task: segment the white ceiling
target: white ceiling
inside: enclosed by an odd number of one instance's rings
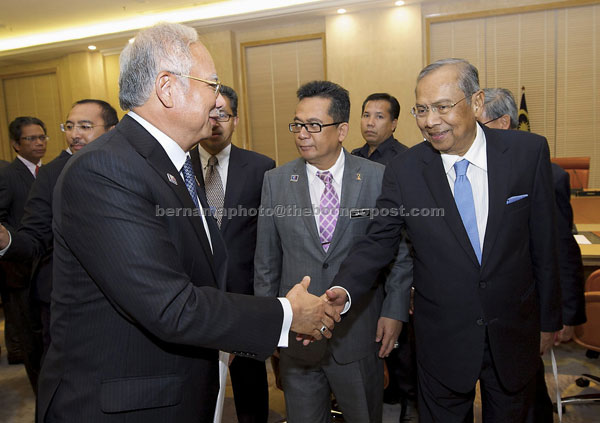
[[[275,19],[279,22],[337,13],[337,8],[344,7],[350,12],[376,7],[394,7],[394,0],[308,0],[303,4],[279,7],[283,4],[299,0],[122,0],[5,0],[0,7],[0,45],[8,40],[35,35],[44,34],[44,40],[48,39],[51,33],[78,28],[85,28],[93,25],[142,17],[179,9],[202,8],[220,6],[224,8],[226,16],[203,19],[197,17],[191,21],[183,18],[183,21],[195,27],[201,32],[210,28],[234,29],[236,25],[264,25],[264,20]],[[117,26],[117,32],[46,44],[37,43],[28,47],[13,49],[0,49],[0,66],[15,65],[56,58],[77,51],[85,51],[89,44],[94,44],[102,51],[123,47],[129,38],[134,35],[137,29],[128,29],[123,31]],[[240,14],[236,11],[243,6],[259,6],[270,3],[271,8]],[[405,3],[413,3],[429,0],[409,0]]]

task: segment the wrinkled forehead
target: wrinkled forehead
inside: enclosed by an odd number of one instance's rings
[[[424,76],[417,84],[415,91],[417,104],[429,104],[442,101],[457,101],[459,96],[463,95],[459,85],[458,72],[455,66],[447,65],[433,71]]]

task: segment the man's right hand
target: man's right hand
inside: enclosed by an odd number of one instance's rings
[[[333,306],[336,311],[340,314],[343,311],[348,300],[347,292],[343,289],[339,288],[331,288],[326,291],[321,297],[322,300],[329,304]]]
[[[10,236],[8,231],[1,223],[0,226],[0,250],[1,250],[5,249],[8,245],[10,241]]]
[[[285,297],[290,301],[293,313],[293,317],[291,326],[291,330],[299,334],[309,335],[318,340],[324,336],[331,339],[331,331],[334,326],[334,322],[338,322],[341,320],[339,311],[334,305],[326,303],[320,298],[307,292],[310,282],[310,277],[305,276],[301,282],[293,287]],[[326,326],[326,329],[321,332],[322,326]]]

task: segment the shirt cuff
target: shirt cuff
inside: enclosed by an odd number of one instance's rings
[[[345,291],[348,299],[344,307],[344,308],[340,314],[344,314],[350,309],[351,305],[351,297],[348,291],[344,288],[340,286],[333,286],[328,289],[339,288]]]
[[[9,236],[9,241],[7,245],[4,249],[0,250],[0,257],[1,257],[7,252],[10,247],[12,242],[12,238],[10,232],[11,231],[7,231]]]
[[[289,334],[293,317],[293,313],[291,305],[288,299],[284,297],[277,298],[281,304],[283,309],[284,315],[280,336],[278,343],[278,347],[288,347],[289,338]]]

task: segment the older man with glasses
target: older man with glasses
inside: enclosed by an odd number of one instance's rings
[[[484,93],[479,89],[478,70],[464,59],[444,59],[428,65],[418,75],[416,89],[416,103],[412,111],[425,140],[406,152],[386,167],[382,193],[377,203],[379,209],[425,210],[443,207],[444,215],[413,214],[381,215],[374,219],[367,235],[355,245],[332,284],[345,287],[354,301],[366,292],[373,275],[386,266],[406,229],[414,250],[414,322],[418,371],[419,422],[455,423],[472,421],[476,385],[479,380],[484,423],[529,422],[527,414],[534,397],[535,377],[540,355],[551,346],[555,332],[562,328],[555,242],[555,224],[549,152],[546,140],[538,135],[517,131],[499,131],[480,126],[477,122],[484,105]],[[328,297],[341,308],[346,300],[345,292],[335,287]]]
[[[54,192],[54,272],[53,277],[51,343],[42,368],[38,401],[38,422],[154,422],[203,423],[212,422],[218,390],[218,350],[263,360],[279,345],[286,345],[288,330],[329,338],[334,322],[340,319],[331,306],[307,292],[308,278],[296,286],[287,298],[269,299],[225,293],[227,252],[214,218],[204,213],[208,206],[194,174],[188,151],[201,139],[211,135],[215,112],[224,105],[212,58],[193,28],[164,22],[140,32],[120,56],[119,99],[122,108],[130,111],[115,127],[72,158],[61,173]],[[199,81],[183,75],[196,75]],[[318,329],[326,326],[325,335]]]

